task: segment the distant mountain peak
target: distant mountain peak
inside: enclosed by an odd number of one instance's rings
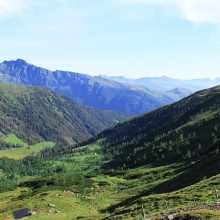
[[[28,63],[24,60],[19,58],[15,61],[17,62]]]
[[[126,78],[122,76],[113,76],[111,77],[102,75],[103,77],[120,82],[121,83],[129,83],[135,85],[140,85],[150,89],[153,89],[161,91],[169,91],[176,88],[184,88],[187,90],[194,92],[200,90],[205,88],[199,85],[193,85],[184,81],[179,79],[175,79],[168,77],[164,75],[160,77],[144,77],[136,79],[130,78]]]
[[[33,65],[29,63],[22,59],[17,58],[19,59],[15,60],[5,61],[2,63],[6,64],[11,63],[15,63],[21,65]]]
[[[32,65],[33,67],[33,64],[29,63],[26,61],[22,59],[20,59],[18,58],[15,62],[14,60],[15,63],[23,65]]]

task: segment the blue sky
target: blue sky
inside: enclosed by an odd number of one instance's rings
[[[45,0],[0,0],[0,50],[0,62],[7,60],[23,59],[32,64],[52,70],[65,70],[94,75],[102,74],[111,76],[120,75],[131,78],[168,76],[174,78],[185,79],[209,77],[213,79],[220,76],[220,0],[214,0]]]

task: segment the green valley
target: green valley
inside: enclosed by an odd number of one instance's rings
[[[4,157],[0,158],[1,176],[0,194],[1,202],[0,212],[2,213],[0,219],[12,219],[12,211],[26,208],[37,213],[27,218],[36,219],[126,219],[167,219],[168,215],[170,219],[219,219],[220,209],[218,194],[220,189],[220,154],[219,150],[220,136],[220,126],[219,122],[220,116],[220,86],[197,92],[173,104],[165,106],[153,111],[119,123],[113,127],[109,128],[89,139],[69,146],[46,148],[37,155],[31,155],[20,160],[15,160]]]

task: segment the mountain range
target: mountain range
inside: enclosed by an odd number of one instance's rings
[[[28,208],[33,219],[110,219],[147,219],[166,219],[219,219],[217,192],[220,188],[220,153],[219,149],[220,139],[219,121],[220,117],[220,86],[198,91],[174,103],[160,107],[149,112],[133,117],[124,113],[107,110],[101,110],[82,105],[63,95],[59,95],[54,92],[60,86],[64,90],[66,84],[72,92],[72,85],[67,79],[77,78],[83,86],[92,85],[91,91],[99,78],[100,89],[105,85],[121,92],[129,88],[152,92],[157,96],[170,93],[170,97],[186,94],[187,90],[179,88],[174,89],[165,93],[146,89],[141,86],[123,84],[102,78],[67,72],[57,71],[53,72],[28,64],[20,60],[1,64],[1,82],[8,82],[12,84],[0,83],[0,191],[1,195],[0,219],[12,219],[12,212],[22,208]],[[43,87],[52,87],[56,85],[53,90]],[[32,87],[32,82],[40,85]],[[109,89],[109,97],[114,92]],[[84,93],[87,89],[75,94]],[[108,94],[103,88],[104,95]],[[19,143],[26,143],[22,147]],[[27,152],[26,157],[22,152]]]
[[[113,76],[99,75],[102,77],[109,79],[114,80],[118,82],[144,86],[148,88],[155,89],[161,91],[167,91],[172,90],[176,88],[183,88],[193,92],[212,87],[216,86],[220,84],[220,78],[215,78],[217,79],[212,80],[209,78],[190,79],[188,80],[175,79],[168,77],[164,76],[160,77],[144,77],[136,79],[132,78],[126,78],[122,76]]]
[[[162,106],[168,104],[172,103],[192,93],[191,92],[183,89],[166,92],[159,91],[141,86],[121,83],[98,76],[92,76],[73,72],[61,71],[58,70],[52,71],[30,64],[23,60],[19,59],[15,61],[5,61],[0,64],[0,82],[21,85],[30,85],[46,87],[51,89],[56,93],[65,95],[77,102],[84,105],[90,106],[104,110],[115,110],[129,114],[136,115],[144,113]]]
[[[197,85],[201,86],[205,88],[207,88],[219,85],[220,83],[220,77],[218,78],[216,78],[213,80],[209,78],[192,79],[188,80],[181,80],[184,82],[192,84],[197,86]]]

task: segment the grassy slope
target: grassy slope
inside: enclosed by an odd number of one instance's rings
[[[124,172],[116,172],[111,174],[99,175],[89,178],[93,181],[84,191],[85,195],[93,199],[87,199],[82,196],[74,196],[69,192],[62,191],[70,189],[70,191],[83,194],[82,188],[81,190],[75,185],[62,187],[60,183],[58,189],[54,189],[50,187],[43,187],[33,194],[29,194],[25,197],[21,197],[17,199],[19,195],[25,195],[31,189],[24,186],[14,191],[0,194],[2,204],[0,210],[2,213],[0,220],[6,216],[10,217],[11,212],[18,209],[27,207],[31,210],[37,211],[37,215],[31,219],[67,219],[71,218],[75,219],[80,216],[83,219],[115,219],[116,215],[118,219],[141,219],[141,206],[144,205],[146,217],[159,214],[166,215],[166,207],[163,200],[166,199],[168,205],[169,213],[176,212],[177,209],[187,210],[187,207],[194,207],[194,202],[191,193],[193,193],[197,203],[196,207],[212,204],[215,200],[214,184],[220,190],[220,175],[216,176],[180,190],[175,191],[168,193],[157,194],[153,191],[163,183],[175,177],[177,174],[169,174],[178,169],[175,165],[158,168],[141,167]],[[214,212],[204,211],[204,215],[216,216],[218,213]],[[55,209],[51,209],[47,204],[56,204]],[[160,173],[163,172],[164,176],[161,178]],[[77,177],[72,174],[73,179]],[[61,211],[58,214],[56,210]],[[48,211],[51,210],[52,214]]]
[[[12,144],[17,144],[23,146],[28,145],[26,143],[19,138],[14,134],[10,134],[6,136],[3,140],[4,142]]]
[[[25,157],[31,154],[34,151],[31,151],[28,149],[24,147],[16,149],[2,150],[0,152],[0,157],[6,157],[16,159],[20,159]]]
[[[55,146],[55,143],[53,142],[43,142],[30,146],[30,150],[33,152],[39,152],[47,147],[51,148]]]
[[[83,219],[115,219],[116,215],[118,219],[141,219],[141,206],[144,205],[146,216],[158,215],[159,214],[166,215],[166,207],[163,200],[166,199],[170,214],[179,209],[185,210],[189,207],[194,207],[194,201],[191,193],[193,193],[198,207],[208,204],[212,204],[216,200],[214,186],[220,191],[220,175],[214,176],[191,185],[180,189],[167,192],[167,186],[185,172],[184,168],[185,164],[172,164],[164,166],[154,167],[150,165],[123,170],[114,170],[106,172],[102,174],[88,174],[84,181],[87,184],[84,189],[80,178],[79,183],[72,183],[68,184],[69,179],[74,181],[78,178],[75,174],[79,168],[83,167],[88,163],[87,158],[96,160],[94,153],[98,149],[98,144],[81,147],[83,150],[90,149],[87,152],[73,153],[72,161],[65,162],[69,167],[70,172],[66,175],[61,174],[48,179],[42,178],[42,186],[38,188],[34,187],[41,182],[40,178],[30,180],[24,179],[20,181],[26,181],[19,188],[13,191],[0,194],[2,203],[0,211],[4,213],[0,217],[5,218],[12,219],[11,212],[17,209],[27,207],[31,210],[37,211],[37,215],[32,219],[67,219],[71,218],[75,219],[80,216]],[[73,192],[83,194],[93,199],[87,199],[81,196],[76,197],[69,192],[65,192],[62,190],[70,190]],[[197,214],[215,216],[217,212],[201,211],[197,211]],[[57,179],[57,187],[50,187],[48,181],[54,178]],[[47,204],[55,204],[56,208],[50,212],[51,208]],[[63,163],[62,158],[56,163]],[[58,214],[56,210],[61,211]]]
[[[39,152],[47,147],[52,147],[56,144],[52,142],[44,142],[28,147],[23,147],[15,149],[1,150],[0,153],[0,157],[6,157],[14,159],[21,159],[32,154]]]
[[[151,176],[146,175],[142,182],[137,175],[133,175],[138,179],[137,186],[143,190],[137,191],[132,190],[132,195],[129,199],[118,205],[118,207],[124,206],[123,211],[115,212],[115,207],[113,207],[113,215],[126,213],[125,208],[132,203],[136,204],[138,200],[144,196],[148,196],[152,193],[159,194],[170,193],[183,189],[181,188],[192,186],[202,180],[219,174],[220,170],[220,161],[219,146],[220,140],[219,125],[220,113],[219,109],[220,93],[220,86],[199,92],[172,105],[166,106],[157,110],[129,121],[122,123],[111,129],[107,130],[90,140],[91,143],[102,137],[106,138],[102,143],[103,153],[109,157],[109,153],[113,155],[113,160],[109,162],[110,167],[120,167],[125,170],[145,165],[152,167],[150,170]],[[161,180],[156,185],[150,180],[159,174]],[[147,181],[154,185],[147,186],[143,183]],[[152,170],[154,167],[159,170],[158,174]],[[128,207],[128,216],[132,212]],[[167,170],[166,165],[172,166]],[[157,205],[155,210],[159,211]],[[153,209],[148,212],[152,213]],[[207,193],[205,197],[207,201]],[[145,190],[141,187],[144,186]]]
[[[55,143],[53,142],[42,142],[34,145],[28,146],[28,144],[23,141],[14,134],[10,134],[8,135],[2,135],[1,138],[2,141],[8,143],[22,146],[23,147],[8,149],[4,150],[0,150],[0,157],[6,157],[16,159],[21,159],[29,155],[39,152],[47,147],[51,148],[55,146]]]

